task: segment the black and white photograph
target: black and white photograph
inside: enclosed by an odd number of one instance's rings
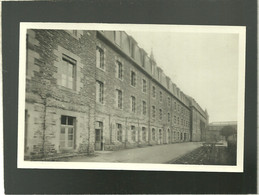
[[[20,23],[20,57],[19,90],[18,164],[18,168],[87,169],[184,171],[243,172],[244,140],[245,45],[246,28],[242,26],[154,25],[120,24],[34,23]]]

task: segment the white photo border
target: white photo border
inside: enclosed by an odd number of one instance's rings
[[[116,24],[94,23],[53,23],[31,22],[21,22],[20,27],[19,63],[19,79],[18,112],[18,131],[17,166],[18,168],[41,169],[84,169],[107,170],[130,170],[153,171],[174,171],[209,172],[243,172],[244,154],[244,114],[245,104],[244,106],[245,98],[245,62],[246,40],[246,26],[222,26],[200,25],[160,25],[138,24]],[[118,163],[88,162],[67,162],[31,161],[24,161],[24,121],[26,74],[25,75],[26,67],[26,35],[27,29],[49,29],[62,30],[66,29],[91,30],[120,30],[125,31],[133,29],[139,31],[153,31],[160,32],[164,31],[169,32],[189,32],[212,33],[234,33],[239,34],[239,53],[238,76],[238,114],[237,137],[237,162],[235,166],[215,165],[202,165],[158,164],[130,163]]]

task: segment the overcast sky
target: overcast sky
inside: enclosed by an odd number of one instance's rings
[[[223,121],[236,121],[237,117],[238,69],[238,34],[207,33],[169,32],[148,32],[126,31],[129,34],[133,36],[140,46],[150,54],[151,48],[153,48],[153,52],[157,63],[172,80],[184,93],[193,97],[200,105],[203,109],[207,108],[210,122]]]

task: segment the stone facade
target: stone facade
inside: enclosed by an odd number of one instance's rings
[[[201,141],[203,128],[208,125],[208,114],[200,108],[198,104],[190,97],[186,95],[164,74],[162,69],[158,67],[152,53],[149,57],[142,48],[138,47],[137,43],[132,37],[121,31],[96,31],[48,30],[30,29],[27,33],[26,95],[25,128],[25,156],[31,158],[38,158],[61,155],[69,153],[92,153],[96,150],[114,150],[151,145],[188,141]]]

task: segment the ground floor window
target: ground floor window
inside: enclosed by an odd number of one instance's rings
[[[63,116],[62,114],[61,118],[61,122],[60,139],[60,148],[63,149],[72,149],[74,148],[74,144],[75,138],[74,139],[75,129],[75,117],[67,116]]]
[[[168,143],[170,143],[171,139],[170,133],[170,129],[168,129]]]
[[[142,140],[145,141],[146,141],[146,128],[144,127],[142,127]]]
[[[120,142],[122,142],[122,125],[117,123],[116,125],[117,127],[117,140]]]
[[[136,133],[135,126],[131,126],[131,129],[132,141],[134,141],[135,143],[136,139]]]
[[[156,129],[152,128],[152,140],[155,141],[155,130]]]

